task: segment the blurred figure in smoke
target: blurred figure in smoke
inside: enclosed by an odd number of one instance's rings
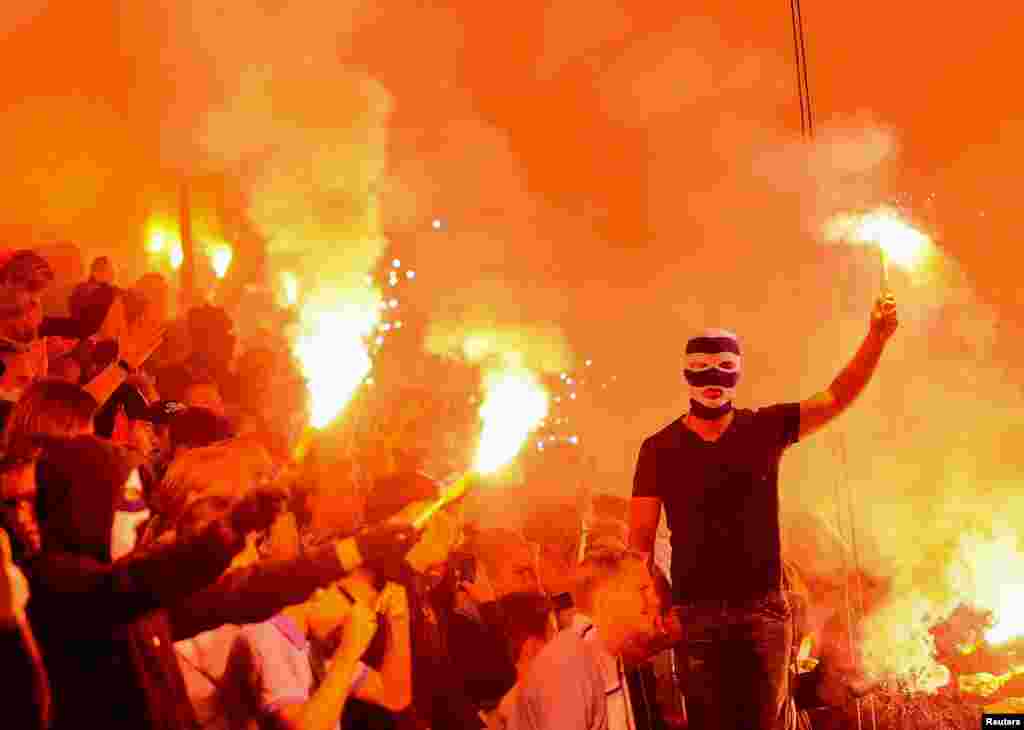
[[[149,316],[162,323],[168,319],[170,306],[170,288],[165,278],[158,273],[150,272],[143,275],[136,283],[132,293],[144,302]]]
[[[226,416],[225,405],[218,386],[211,378],[200,377],[185,387],[183,395],[185,405],[191,408],[199,408],[208,410],[222,417]]]
[[[211,379],[217,385],[224,402],[233,403],[237,401],[237,384],[231,370],[236,345],[235,324],[222,308],[208,305],[190,309],[187,318],[187,329],[191,352],[184,360],[162,368],[157,374],[158,389],[165,398],[183,401],[185,396],[184,391],[191,384],[201,379]]]
[[[47,262],[32,250],[0,252],[0,337],[28,345],[38,339],[40,326],[43,320],[42,296],[54,280],[53,271]]]
[[[637,463],[631,512],[631,546],[651,557],[663,502],[672,533],[672,581],[675,602],[688,632],[681,662],[690,728],[775,728],[784,720],[792,645],[792,608],[783,587],[779,516],[778,469],[784,449],[827,424],[852,404],[868,383],[898,322],[894,298],[889,294],[875,303],[867,336],[851,362],[824,391],[803,402],[776,405],[756,410],[733,409],[733,399],[742,369],[739,339],[729,331],[710,330],[686,343],[684,376],[690,390],[690,412],[643,442]]]
[[[69,298],[68,307],[72,317],[77,317],[82,308],[100,286],[113,286],[114,280],[114,271],[112,261],[107,256],[99,256],[92,263],[89,278],[75,287]]]

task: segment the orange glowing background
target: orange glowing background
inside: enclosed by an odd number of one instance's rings
[[[1024,297],[1020,296],[1019,173],[1024,163],[1024,98],[1014,92],[1024,8],[1002,2],[972,15],[958,5],[880,2],[806,4],[804,20],[818,133],[813,144],[800,141],[789,13],[785,4],[595,2],[582,14],[574,4],[524,0],[495,13],[488,4],[463,0],[439,8],[401,3],[270,3],[218,15],[206,3],[32,2],[0,9],[0,59],[9,70],[0,86],[5,163],[0,189],[5,241],[75,240],[88,252],[116,252],[126,275],[140,273],[152,254],[178,259],[170,229],[159,244],[147,228],[156,211],[173,219],[181,178],[220,191],[238,219],[218,233],[233,246],[224,281],[255,260],[251,241],[269,237],[275,292],[298,307],[353,288],[387,251],[387,236],[403,261],[414,262],[416,286],[401,298],[402,318],[444,328],[471,319],[479,329],[538,332],[617,377],[618,387],[578,407],[581,438],[603,491],[627,495],[639,443],[687,407],[679,375],[679,350],[689,333],[713,325],[738,331],[746,350],[739,404],[753,406],[805,398],[827,386],[859,344],[878,285],[878,258],[854,247],[822,246],[822,223],[843,211],[871,209],[904,193],[933,236],[943,275],[924,286],[894,275],[902,325],[871,386],[835,429],[793,449],[782,466],[783,504],[787,541],[809,540],[797,518],[819,524],[835,511],[829,489],[840,472],[857,498],[863,567],[888,579],[907,596],[889,627],[955,594],[948,575],[965,530],[984,535],[994,514],[1024,517],[1019,478],[1024,471]],[[367,310],[347,322],[319,320],[305,309],[306,332],[348,331],[346,352],[362,353],[356,340],[374,324]],[[370,366],[360,355],[318,417],[336,416]],[[840,557],[831,545],[800,553],[814,570],[833,571]],[[324,343],[306,339],[317,380],[330,381]],[[987,605],[1018,605],[1019,594],[988,588]],[[841,466],[829,434],[845,433],[849,465]]]

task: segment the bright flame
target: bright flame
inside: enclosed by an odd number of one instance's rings
[[[1024,635],[1024,552],[1020,551],[1016,529],[1009,525],[994,525],[989,534],[965,531],[945,568],[941,590],[937,587],[927,594],[920,590],[900,591],[887,604],[865,619],[862,653],[867,671],[877,677],[899,677],[919,691],[932,692],[949,682],[949,670],[937,662],[935,643],[929,629],[946,621],[958,606],[963,605],[981,611],[991,611],[994,623],[985,631],[984,638],[990,645],[999,645]]]
[[[182,265],[184,254],[182,245],[176,225],[161,220],[153,219],[147,225],[147,231],[145,245],[147,252],[156,257],[165,257],[172,268],[176,270]]]
[[[146,250],[151,253],[156,254],[164,251],[164,250],[167,245],[167,234],[159,230],[155,230],[147,237],[146,246]]]
[[[1024,635],[1024,585],[1009,585],[1001,587],[998,600],[999,607],[993,612],[997,618],[996,624],[985,633],[985,639],[991,644],[999,644],[1004,643],[1016,637]]]
[[[990,538],[972,534],[962,536],[957,557],[950,570],[951,580],[958,589],[967,596],[963,602],[983,610],[991,611],[995,622],[985,633],[985,640],[991,644],[1001,644],[1024,634],[1024,555],[1019,548],[1017,533],[1008,526],[1000,529]]]
[[[172,245],[169,255],[169,260],[172,268],[176,270],[180,268],[184,259],[184,253],[183,248],[180,242],[175,241]]]
[[[490,372],[484,377],[485,396],[480,409],[480,415],[483,425],[473,469],[482,474],[492,473],[500,469],[515,458],[529,435],[548,414],[548,394],[534,374],[526,369],[507,369]]]
[[[230,245],[223,243],[211,244],[207,249],[207,253],[210,259],[211,264],[218,279],[224,278],[231,263],[233,258],[233,251]]]
[[[379,294],[373,290],[360,291],[343,291],[321,292],[303,308],[301,315],[301,333],[293,348],[305,376],[312,401],[311,425],[316,428],[324,428],[332,422],[346,406],[357,389],[371,371],[372,363],[365,341],[379,322]]]
[[[906,221],[895,208],[882,206],[867,213],[851,214],[847,213],[834,216],[825,223],[824,232],[826,239],[832,242],[852,242],[881,247],[890,261],[903,268],[909,270],[919,267],[931,253],[933,245],[931,238]]]
[[[279,275],[283,299],[287,306],[293,306],[298,303],[299,295],[299,280],[295,273],[288,271],[284,271]]]

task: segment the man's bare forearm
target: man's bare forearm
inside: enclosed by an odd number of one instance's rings
[[[877,367],[884,349],[884,340],[874,332],[870,332],[865,339],[850,362],[833,381],[828,390],[835,401],[835,407],[840,410],[844,409],[854,402],[870,381]]]

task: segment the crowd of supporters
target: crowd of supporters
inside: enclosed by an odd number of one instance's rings
[[[441,493],[438,482],[424,474],[421,455],[401,448],[357,484],[345,459],[321,454],[300,464],[293,449],[304,420],[304,387],[287,352],[260,342],[240,345],[231,316],[215,305],[196,306],[170,321],[168,284],[159,274],[147,274],[130,287],[118,283],[115,262],[101,257],[68,297],[66,314],[46,317],[42,307],[55,281],[48,261],[29,249],[0,254],[0,560],[0,660],[9,684],[3,727],[185,730],[385,728],[420,730],[515,728],[639,730],[685,726],[667,650],[683,636],[664,573],[627,550],[625,510],[593,520],[586,535],[562,517],[537,514],[528,529],[479,528],[455,502],[417,530],[412,522]]]

